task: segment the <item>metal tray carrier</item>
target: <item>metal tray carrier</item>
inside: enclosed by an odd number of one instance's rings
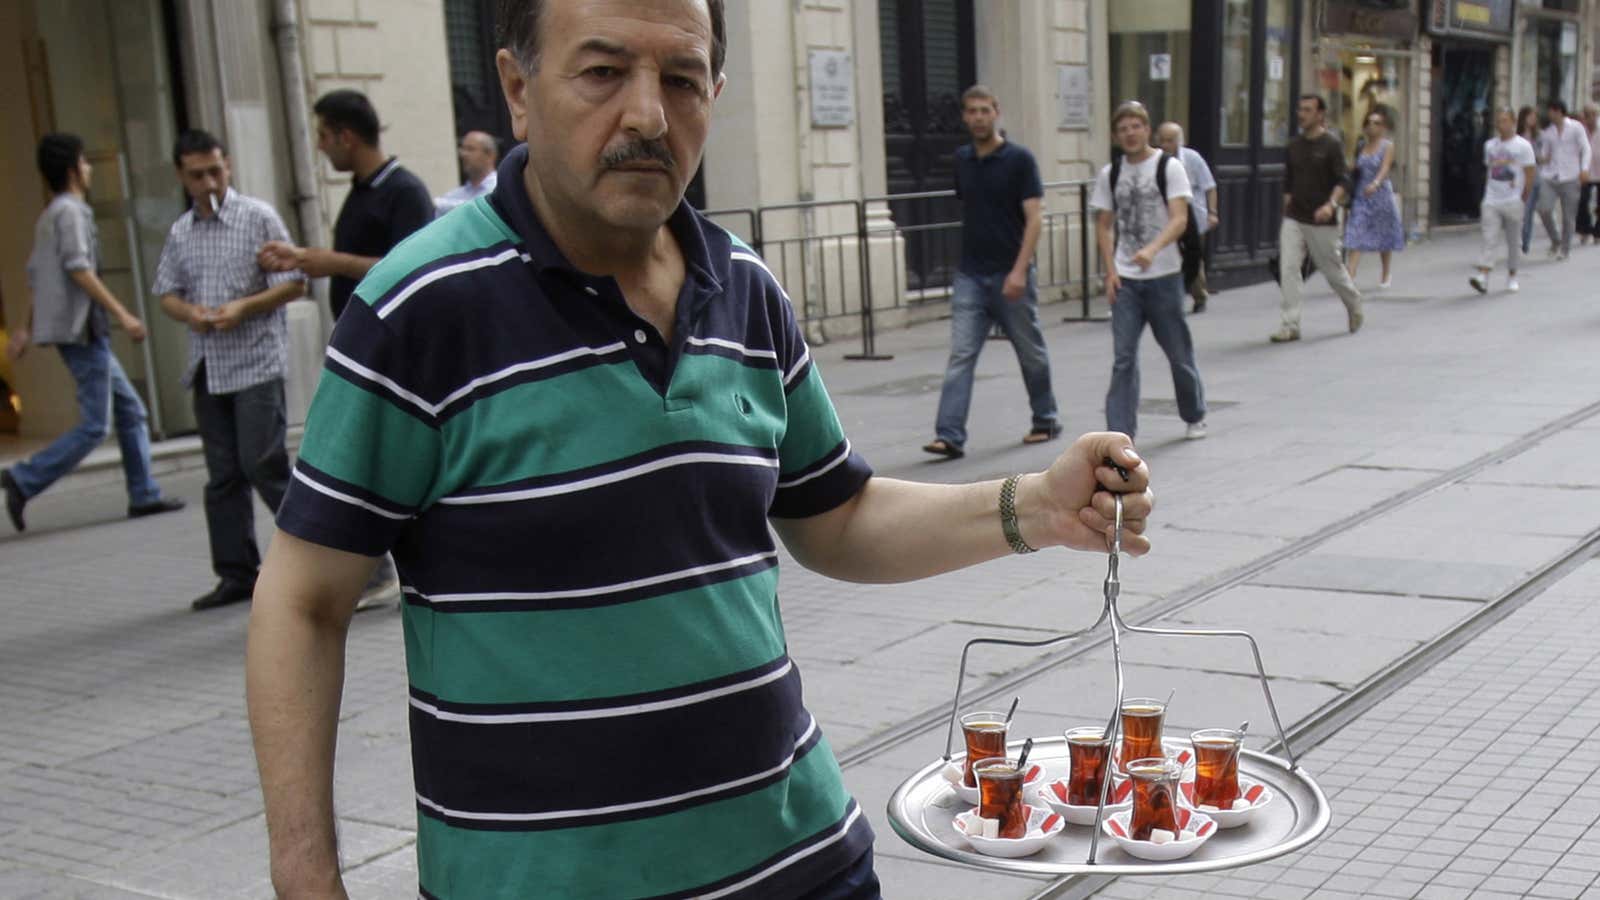
[[[1256,640],[1245,631],[1147,628],[1128,624],[1119,614],[1119,570],[1123,525],[1123,498],[1115,495],[1115,518],[1101,613],[1090,628],[1037,642],[980,637],[967,642],[963,649],[943,757],[915,773],[898,787],[888,803],[888,818],[895,831],[912,846],[933,855],[979,868],[1033,874],[1164,875],[1222,870],[1260,862],[1300,849],[1324,833],[1331,819],[1330,807],[1321,789],[1295,760],[1275,707]],[[1112,778],[1104,778],[1094,827],[1085,833],[1083,828],[1070,825],[1035,856],[1013,859],[986,856],[973,850],[952,826],[955,815],[967,807],[943,778],[942,769],[953,759],[952,744],[959,715],[968,654],[975,645],[996,645],[1037,648],[1059,644],[1092,633],[1109,622],[1117,694],[1105,731],[1114,748],[1118,737],[1124,685],[1120,645],[1122,632],[1174,637],[1240,637],[1249,642],[1265,699],[1286,760],[1241,747],[1239,773],[1265,785],[1276,797],[1257,811],[1250,824],[1218,832],[1185,859],[1155,863],[1131,857],[1109,840],[1102,850],[1100,839]],[[1030,760],[1045,766],[1049,778],[1066,777],[1068,764],[1067,742],[1063,736],[1035,740]],[[1012,740],[1013,755],[1023,742]]]

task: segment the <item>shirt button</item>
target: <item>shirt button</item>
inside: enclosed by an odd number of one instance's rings
[[[638,344],[642,344],[646,343],[647,337],[645,332],[641,329],[637,329],[634,333],[634,338]]]

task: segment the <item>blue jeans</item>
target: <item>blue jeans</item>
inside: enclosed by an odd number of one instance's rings
[[[57,345],[57,349],[75,381],[79,420],[76,426],[30,458],[11,467],[10,474],[26,499],[37,495],[72,470],[109,435],[113,421],[117,435],[130,505],[144,505],[160,499],[161,491],[150,475],[150,450],[146,410],[110,348],[109,337],[101,337],[83,345]]]
[[[1135,436],[1140,384],[1138,354],[1140,340],[1147,322],[1170,364],[1180,416],[1188,424],[1203,421],[1206,411],[1203,387],[1196,365],[1192,340],[1183,312],[1183,288],[1181,274],[1149,279],[1123,279],[1112,308],[1112,327],[1114,343],[1114,362],[1106,403],[1107,429]]]
[[[953,285],[951,348],[936,420],[936,436],[954,446],[964,446],[967,437],[966,422],[969,412],[975,366],[992,325],[998,323],[1014,347],[1030,401],[1033,428],[1049,428],[1057,425],[1057,408],[1052,388],[1048,355],[1038,320],[1035,274],[1030,267],[1024,296],[1010,302],[1002,295],[1006,273],[990,275],[957,274]]]
[[[1521,250],[1524,255],[1529,254],[1533,226],[1536,210],[1540,199],[1541,179],[1536,176],[1525,207],[1522,226],[1521,245]]]

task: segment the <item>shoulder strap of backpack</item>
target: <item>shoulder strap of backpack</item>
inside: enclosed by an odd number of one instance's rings
[[[1159,157],[1157,170],[1155,178],[1157,186],[1164,203],[1168,198],[1167,178],[1166,174],[1168,161],[1175,158],[1162,150]]]

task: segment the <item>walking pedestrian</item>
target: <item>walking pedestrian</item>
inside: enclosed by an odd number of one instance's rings
[[[392,547],[407,585],[405,615],[420,896],[441,900],[558,897],[878,898],[870,828],[803,698],[777,606],[778,557],[769,522],[797,558],[826,575],[860,581],[903,581],[1050,544],[1104,551],[1113,490],[1127,497],[1128,550],[1147,551],[1148,473],[1124,435],[1081,436],[1045,473],[975,485],[934,485],[875,477],[847,440],[784,292],[757,255],[681,199],[700,161],[722,79],[725,32],[722,0],[619,4],[587,0],[505,0],[497,65],[519,146],[506,157],[489,200],[440,219],[369,272],[336,331],[250,621],[246,691],[266,810],[273,882],[279,897],[343,896],[332,798],[344,652],[353,602],[377,555]],[[1128,481],[1103,462],[1126,464]]]
[[[1600,107],[1593,103],[1584,105],[1582,116],[1584,125],[1589,137],[1590,149],[1590,164],[1587,170],[1587,179],[1582,186],[1576,230],[1581,235],[1581,244],[1600,243],[1600,210],[1597,206],[1597,201],[1600,197]]]
[[[1165,122],[1156,130],[1158,149],[1178,159],[1185,169],[1193,194],[1190,203],[1190,225],[1180,242],[1180,252],[1183,256],[1185,286],[1193,301],[1192,313],[1201,313],[1205,310],[1209,295],[1206,279],[1206,263],[1210,233],[1219,225],[1217,185],[1213,174],[1203,157],[1185,144],[1182,126],[1175,122]],[[1184,242],[1191,231],[1195,237],[1192,248],[1185,250]]]
[[[1378,288],[1383,291],[1391,286],[1392,254],[1405,248],[1405,237],[1395,193],[1390,176],[1395,156],[1395,145],[1388,135],[1388,125],[1382,112],[1377,110],[1367,116],[1364,125],[1364,135],[1357,145],[1353,175],[1353,195],[1345,233],[1345,246],[1348,253],[1348,271],[1353,281],[1358,271],[1362,252],[1379,252],[1381,261],[1381,275]]]
[[[1552,149],[1546,186],[1552,189],[1561,206],[1562,224],[1559,250],[1552,255],[1563,261],[1569,256],[1576,227],[1582,184],[1587,182],[1591,163],[1591,150],[1588,134],[1582,123],[1568,117],[1565,102],[1559,99],[1552,99],[1547,106],[1549,124],[1544,131]]]
[[[312,107],[317,120],[318,146],[336,171],[352,173],[352,182],[335,223],[333,249],[299,247],[287,241],[269,241],[260,248],[261,265],[270,271],[296,271],[310,277],[330,277],[329,290],[330,312],[338,322],[358,281],[395,246],[432,220],[435,212],[431,197],[421,180],[381,150],[379,116],[365,94],[342,88],[323,95]],[[361,599],[360,609],[368,610],[400,600],[400,584],[391,558],[383,557]]]
[[[1548,201],[1553,195],[1544,186],[1546,168],[1549,164],[1551,147],[1545,137],[1543,127],[1536,109],[1531,106],[1524,106],[1518,112],[1518,134],[1526,139],[1534,149],[1538,168],[1524,213],[1522,230],[1521,253],[1525,256],[1530,252],[1533,226],[1536,218],[1541,219],[1551,243],[1551,256],[1555,253],[1559,240],[1559,232],[1554,223]]]
[[[1120,104],[1112,119],[1113,134],[1123,153],[1098,173],[1089,205],[1096,213],[1098,244],[1104,268],[1107,301],[1111,304],[1114,360],[1106,402],[1108,429],[1135,436],[1140,385],[1138,349],[1146,323],[1168,360],[1180,414],[1189,440],[1207,436],[1204,390],[1195,360],[1192,337],[1183,315],[1182,265],[1176,243],[1186,227],[1192,190],[1184,166],[1174,157],[1151,146],[1150,120],[1146,108],[1135,100]]]
[[[1280,229],[1280,267],[1284,273],[1296,273],[1308,253],[1346,307],[1349,333],[1357,333],[1364,321],[1361,295],[1339,257],[1341,245],[1336,211],[1349,192],[1342,145],[1325,127],[1326,103],[1319,95],[1305,94],[1297,101],[1297,120],[1300,132],[1288,145],[1283,203],[1284,217]],[[1279,280],[1282,297],[1281,327],[1269,337],[1272,342],[1299,341],[1303,280],[1288,274]]]
[[[956,190],[962,204],[962,255],[951,296],[951,346],[936,419],[936,439],[922,447],[925,452],[952,459],[964,455],[974,370],[992,325],[998,324],[1014,348],[1031,407],[1031,427],[1021,440],[1028,445],[1058,438],[1062,430],[1052,387],[1048,353],[1038,319],[1034,254],[1042,226],[1042,184],[1035,159],[1026,148],[1005,138],[998,128],[999,101],[991,90],[976,84],[963,93],[963,120],[973,141],[955,150]]]
[[[497,182],[496,169],[498,161],[498,148],[494,137],[482,131],[470,131],[461,137],[458,147],[458,154],[466,179],[464,183],[434,200],[436,212],[442,214],[479,197],[491,194]]]
[[[146,339],[146,326],[122,304],[99,277],[99,240],[93,212],[86,200],[92,179],[92,166],[85,157],[83,140],[72,133],[46,134],[37,145],[36,164],[53,197],[36,222],[33,248],[26,266],[31,298],[29,324],[14,330],[7,350],[12,359],[21,358],[30,344],[55,347],[76,384],[79,419],[77,425],[31,457],[0,471],[0,484],[11,523],[18,533],[25,530],[25,504],[72,470],[115,429],[121,454],[130,519],[183,509],[183,499],[164,496],[152,477],[146,409],[109,346],[113,321],[137,343]]]
[[[1508,272],[1507,291],[1514,293],[1520,289],[1517,279],[1520,241],[1524,213],[1535,183],[1536,161],[1533,145],[1516,132],[1515,120],[1510,108],[1501,108],[1496,115],[1497,134],[1484,143],[1484,159],[1487,175],[1480,216],[1483,244],[1477,275],[1469,276],[1469,284],[1481,294],[1488,291],[1488,281],[1498,255],[1498,244],[1504,240]]]
[[[255,538],[252,487],[270,511],[277,512],[289,478],[284,383],[288,354],[285,304],[304,294],[305,283],[297,272],[267,272],[257,263],[257,250],[265,241],[289,239],[287,229],[276,211],[266,202],[239,193],[231,187],[231,163],[220,140],[205,131],[189,129],[178,136],[173,154],[177,176],[192,205],[172,226],[160,256],[152,290],[168,316],[188,327],[188,356],[182,383],[193,390],[193,407],[206,462],[205,508],[212,565],[219,584],[190,604],[197,611],[251,599],[261,559]]]

